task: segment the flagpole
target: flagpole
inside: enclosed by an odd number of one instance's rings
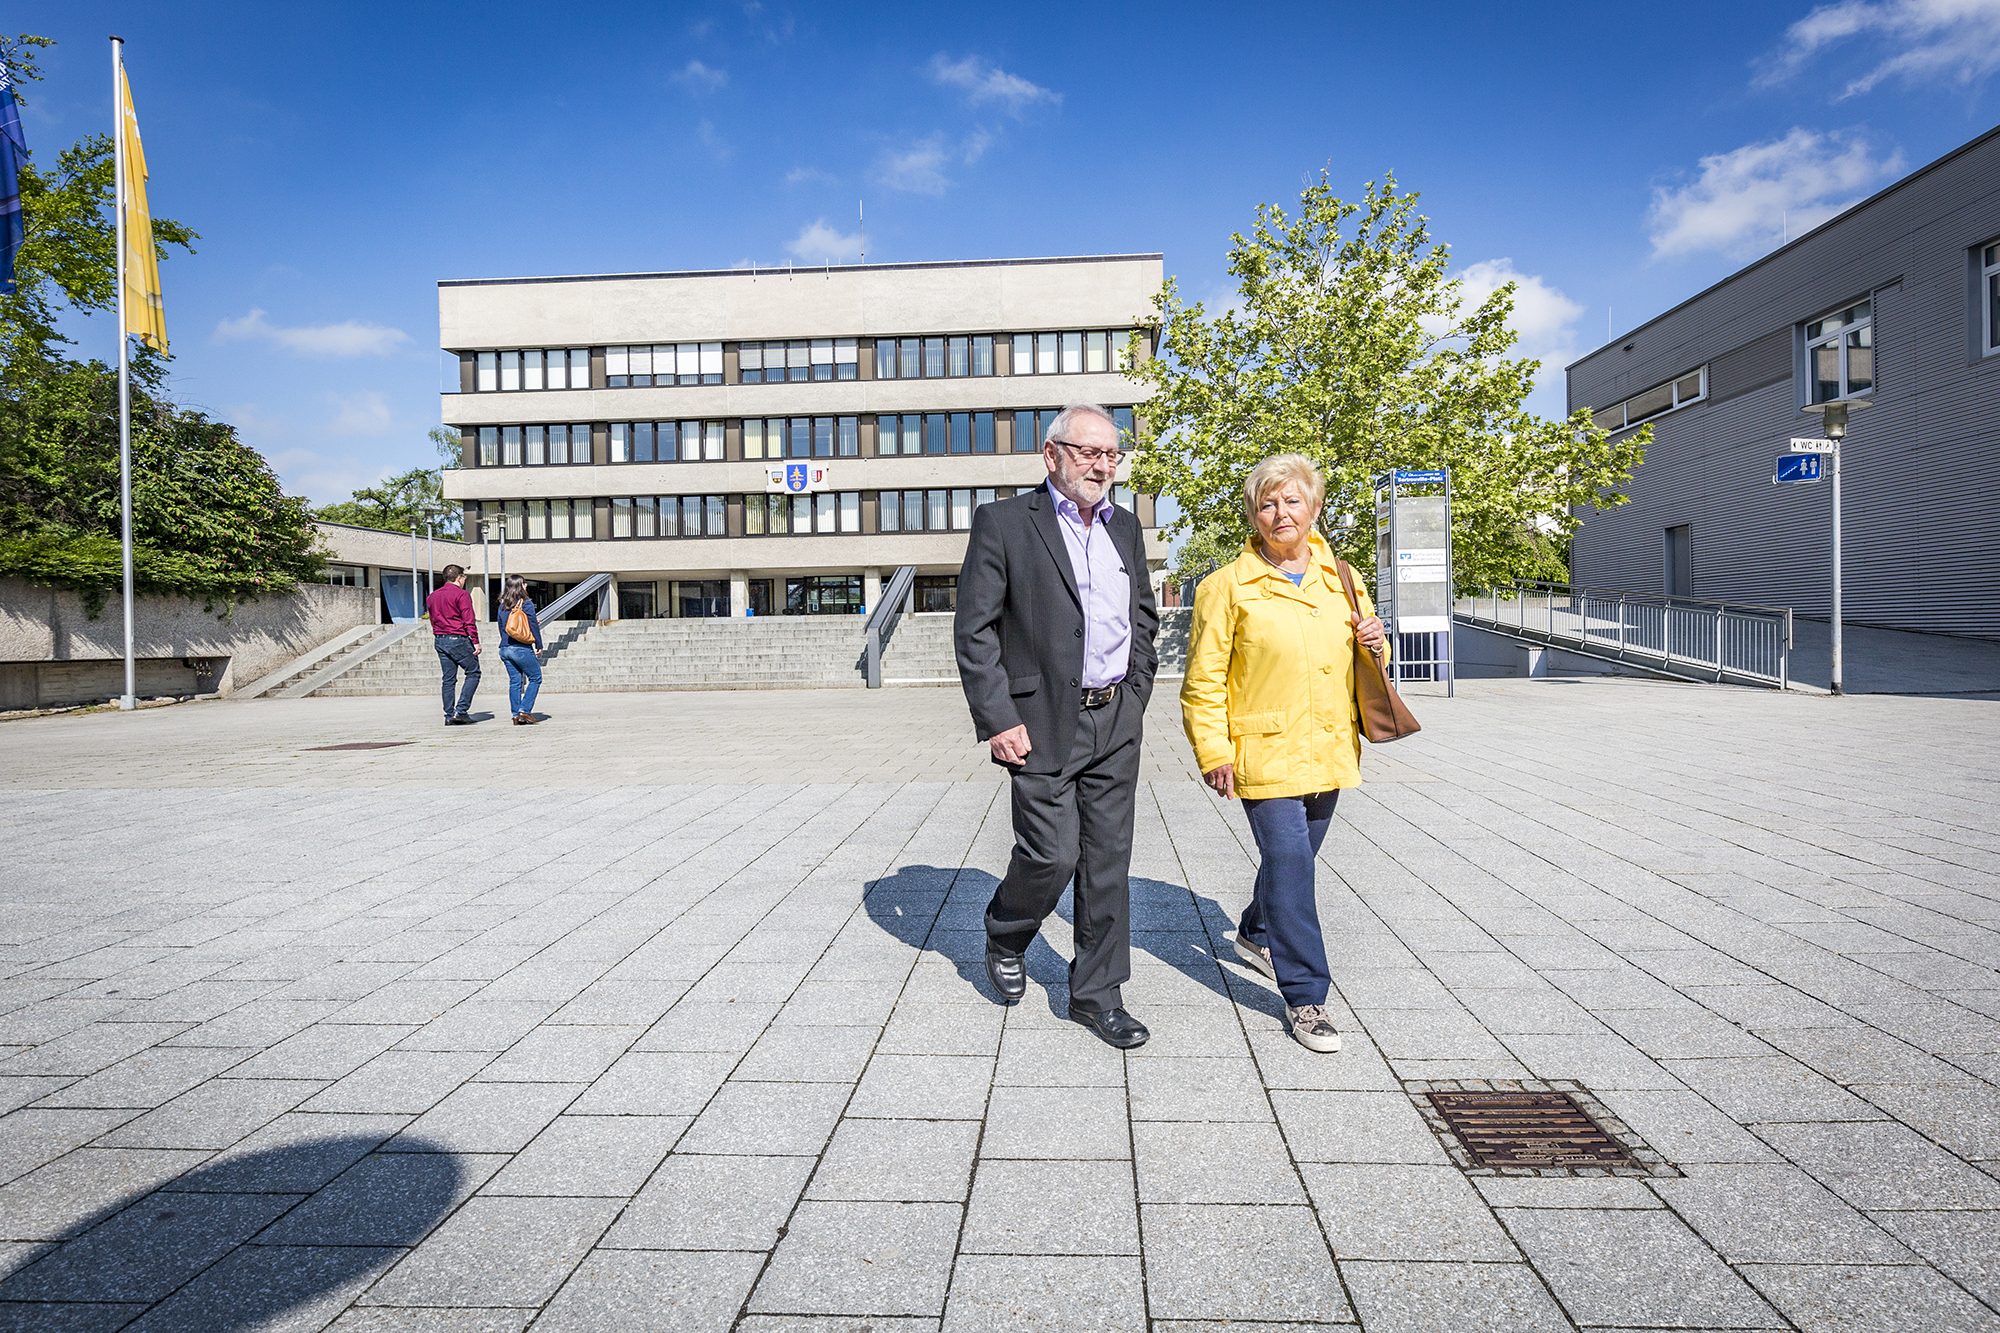
[[[130,429],[129,350],[126,319],[126,218],[125,135],[122,60],[122,37],[111,36],[114,80],[114,172],[116,180],[116,261],[121,514],[122,518],[122,562],[125,689],[118,706],[123,710],[136,709],[134,642],[133,569]]]

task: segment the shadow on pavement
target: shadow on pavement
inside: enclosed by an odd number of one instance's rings
[[[991,873],[970,869],[956,871],[921,864],[899,867],[894,874],[868,883],[863,902],[871,920],[886,933],[916,950],[930,950],[949,960],[970,991],[996,1004],[1000,1000],[985,972],[983,908],[999,882]],[[1211,947],[1208,937],[1190,932],[1152,932],[1135,928],[1133,951],[1177,970],[1229,1003],[1240,1000],[1261,1009],[1254,985],[1234,994],[1207,950]],[[1067,1017],[1068,958],[1049,944],[1046,933],[1059,918],[1063,934],[1073,925],[1073,895],[1066,889],[1051,917],[1028,950],[1026,960],[1031,989],[1038,985],[1052,1015]],[[1130,882],[1135,917],[1147,896],[1189,896],[1184,886],[1134,876]],[[1202,916],[1221,914],[1221,908],[1211,899],[1192,897]],[[1200,939],[1199,946],[1177,939],[1182,935]],[[949,912],[949,919],[940,925],[940,915]]]
[[[437,1145],[405,1139],[410,1151],[378,1152],[380,1136],[311,1140],[218,1160],[185,1173],[160,1188],[139,1191],[67,1226],[44,1224],[47,1243],[18,1256],[0,1283],[0,1330],[114,1330],[145,1313],[144,1327],[222,1333],[291,1324],[282,1317],[325,1303],[300,1322],[315,1328],[329,1322],[369,1281],[427,1234],[457,1202],[468,1180],[463,1164]]]

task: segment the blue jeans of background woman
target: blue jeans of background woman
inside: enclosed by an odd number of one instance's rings
[[[1281,992],[1289,1008],[1324,1004],[1330,987],[1330,972],[1316,907],[1315,860],[1334,813],[1338,790],[1307,795],[1242,801],[1261,857],[1252,900],[1239,922],[1238,937],[1248,943],[1269,948]]]
[[[515,716],[532,712],[542,679],[542,669],[533,647],[526,644],[506,643],[499,649],[509,677],[510,711]]]

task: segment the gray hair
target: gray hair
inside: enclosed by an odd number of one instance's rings
[[[1074,402],[1067,405],[1058,412],[1045,433],[1042,443],[1067,441],[1067,432],[1074,419],[1080,416],[1094,416],[1117,428],[1117,423],[1108,410],[1097,404],[1085,402]]]

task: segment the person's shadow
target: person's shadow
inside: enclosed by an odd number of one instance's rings
[[[863,903],[872,922],[913,949],[937,953],[950,960],[970,991],[997,1003],[1000,999],[985,972],[983,910],[999,881],[990,873],[970,868],[956,871],[922,864],[901,866],[892,874],[867,883]],[[1136,876],[1131,879],[1133,950],[1175,969],[1225,1000],[1240,1002],[1275,1016],[1282,1011],[1282,1002],[1259,976],[1241,975],[1232,958],[1219,960],[1217,923],[1234,924],[1217,902],[1179,885]],[[1045,935],[1059,918],[1058,938],[1066,939],[1073,922],[1073,892],[1066,888],[1042,934],[1038,934],[1025,955],[1031,991],[1038,985],[1052,1014],[1067,1016],[1068,959],[1052,947]],[[1152,904],[1173,904],[1173,910],[1154,913],[1147,908]]]
[[[14,1219],[6,1231],[46,1241],[0,1262],[0,1329],[116,1328],[141,1315],[170,1326],[222,1333],[275,1326],[285,1314],[344,1290],[352,1294],[424,1237],[456,1205],[468,1179],[462,1163],[438,1144],[403,1137],[396,1152],[380,1152],[381,1135],[307,1141],[221,1160],[192,1170],[155,1189],[141,1190],[72,1222]]]

